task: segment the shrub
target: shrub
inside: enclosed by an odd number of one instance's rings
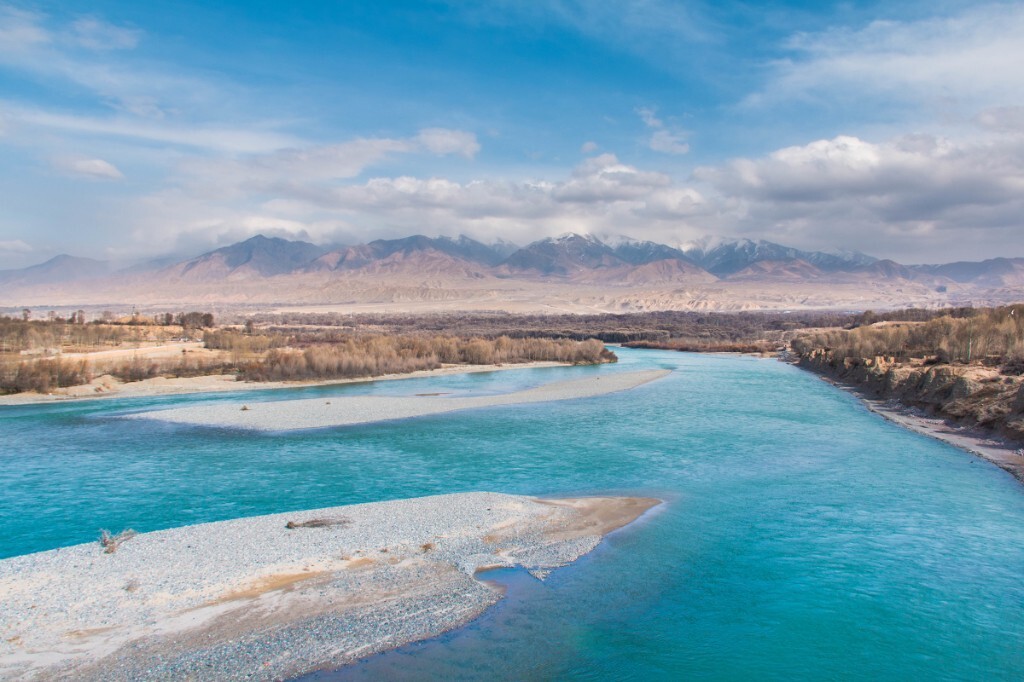
[[[106,529],[101,530],[100,545],[104,548],[104,553],[111,554],[115,553],[120,545],[138,534],[133,529],[126,529],[115,535],[113,535]]]
[[[19,392],[32,391],[40,393],[46,393],[57,387],[66,387],[88,383],[92,378],[85,361],[71,361],[59,359],[28,361],[16,364],[6,364],[0,372],[0,390],[7,392]]]

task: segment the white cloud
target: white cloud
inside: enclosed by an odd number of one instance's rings
[[[1020,216],[1024,214],[1024,138],[1006,137],[958,141],[927,135],[909,135],[878,144],[847,135],[782,149],[760,158],[734,160],[722,166],[696,169],[694,179],[714,186],[723,206],[732,202],[731,216],[741,231],[783,235],[803,246],[818,247],[840,244],[905,260],[991,257],[992,244],[1002,244],[1010,255],[1024,254],[1024,235],[1020,234]]]
[[[311,201],[322,207],[349,210],[359,208],[387,212],[408,209],[435,209],[450,214],[453,218],[514,217],[528,219],[552,217],[562,211],[587,211],[596,214],[622,203],[641,202],[653,190],[670,186],[671,180],[663,174],[642,171],[622,163],[611,153],[583,161],[567,180],[556,182],[539,180],[518,182],[476,181],[461,183],[441,178],[423,179],[405,176],[394,178],[374,178],[362,184],[343,187],[297,197]]]
[[[634,167],[621,163],[614,154],[604,154],[586,160],[575,169],[570,179],[553,188],[551,197],[561,202],[596,203],[610,203],[618,201],[643,199],[653,188],[666,187],[671,184],[671,179],[665,174],[640,171]]]
[[[635,110],[647,128],[652,130],[648,143],[649,148],[658,152],[676,155],[688,154],[689,150],[685,131],[680,130],[666,125],[664,121],[657,117],[655,110],[648,108],[639,108]]]
[[[334,145],[279,149],[268,153],[241,155],[233,157],[200,158],[186,163],[183,170],[196,180],[213,188],[236,185],[246,185],[250,188],[277,185],[288,185],[351,178],[359,175],[366,168],[386,158],[389,154],[410,151],[414,146],[407,140],[378,138],[374,139],[358,139]]]
[[[102,159],[79,157],[62,157],[54,160],[54,167],[68,175],[92,179],[113,180],[120,180],[124,178],[123,174],[111,163]]]
[[[40,15],[5,5],[0,5],[0,56],[18,55],[33,51],[51,42],[51,35],[39,25]]]
[[[969,6],[958,14],[915,21],[875,21],[859,29],[837,28],[822,32],[795,35],[788,44],[795,57],[773,64],[774,72],[767,88],[748,99],[749,104],[773,103],[801,97],[821,97],[836,101],[862,101],[864,97],[878,97],[887,101],[960,102],[973,107],[1019,101],[1024,97],[1024,41],[1024,3]]]
[[[688,218],[701,218],[706,221],[704,229],[713,229],[714,225],[710,222],[712,209],[705,197],[697,189],[690,187],[679,187],[673,186],[663,188],[652,192],[646,197],[645,204],[637,213],[641,216],[670,221],[676,221]]]
[[[293,234],[315,235],[325,241],[363,239],[423,232],[454,235],[462,233],[484,237],[500,234],[520,242],[568,230],[608,231],[626,226],[642,227],[646,235],[658,230],[674,235],[690,219],[709,212],[698,190],[674,186],[670,177],[622,163],[615,155],[605,154],[584,160],[568,177],[558,181],[541,179],[517,181],[480,180],[457,182],[447,178],[377,177],[357,184],[337,185],[326,182],[286,182],[295,169],[289,165],[267,164],[259,183],[226,173],[220,179],[233,178],[234,185],[209,187],[206,182],[190,183],[150,198],[138,209],[139,220],[151,225],[138,233],[140,240],[156,233],[166,240],[208,231],[240,238],[262,230],[264,225],[286,227]],[[210,192],[201,194],[201,185]],[[258,201],[258,214],[252,210]]]
[[[0,253],[9,254],[18,254],[31,252],[34,249],[28,244],[21,240],[10,240],[8,241],[0,241]]]
[[[659,129],[663,127],[664,125],[663,121],[657,118],[653,109],[643,107],[637,109],[636,112],[640,117],[643,122],[648,128]]]
[[[784,148],[765,155],[697,169],[687,183],[628,163],[609,153],[588,157],[564,176],[511,180],[484,179],[459,181],[444,177],[385,176],[353,181],[369,167],[393,154],[428,153],[415,134],[407,138],[354,140],[334,145],[210,163],[195,161],[183,168],[178,184],[155,193],[118,218],[135,229],[138,249],[218,243],[266,232],[323,242],[354,241],[416,233],[504,237],[519,243],[569,230],[629,234],[671,243],[708,234],[732,234],[770,239],[802,248],[848,247],[906,262],[992,257],[992,244],[999,244],[1004,255],[1024,255],[1020,218],[1024,213],[1024,136],[995,134],[985,138],[958,140],[929,135],[911,135],[878,142],[847,135]]]
[[[9,57],[37,53],[44,48],[79,47],[94,50],[132,49],[136,46],[141,35],[140,31],[111,24],[94,17],[84,17],[72,22],[65,32],[55,32],[46,26],[48,18],[42,14],[17,8],[0,3],[0,53]]]
[[[1003,133],[1009,133],[1024,134],[1024,106],[1003,106],[987,109],[979,113],[975,118],[978,125],[986,129]]]
[[[432,128],[420,131],[411,138],[362,138],[331,145],[309,146],[280,149],[269,153],[195,158],[183,163],[181,169],[184,184],[212,197],[302,197],[319,195],[320,185],[357,177],[366,170],[398,154],[430,153],[441,156],[453,154],[469,158],[480,148],[474,134],[464,131]]]
[[[481,148],[474,133],[458,130],[438,128],[428,128],[420,131],[415,138],[415,142],[432,153],[439,155],[457,154],[469,159],[474,158]]]
[[[473,155],[479,147],[474,134],[465,131],[431,128],[406,138],[359,138],[331,145],[316,145],[279,149],[267,153],[191,156],[182,161],[173,184],[138,200],[133,208],[118,216],[131,229],[136,248],[155,254],[171,249],[179,252],[210,247],[262,233],[324,242],[345,239],[355,234],[348,217],[358,216],[358,224],[366,225],[376,216],[396,216],[408,208],[413,212],[399,223],[414,223],[416,213],[434,201],[439,212],[445,203],[457,199],[470,214],[474,211],[463,186],[444,180],[422,180],[401,177],[384,180],[371,180],[362,185],[348,186],[338,184],[361,175],[365,170],[398,154]],[[509,198],[509,211],[517,201]],[[377,230],[387,228],[374,222]]]
[[[281,148],[300,145],[301,141],[296,137],[276,132],[250,128],[230,128],[211,126],[187,126],[179,124],[149,122],[127,117],[102,118],[52,113],[33,109],[22,109],[11,107],[6,110],[7,120],[25,125],[84,135],[128,138],[231,153],[249,153],[270,152]]]
[[[82,18],[68,24],[38,13],[27,12],[0,5],[0,65],[50,87],[74,85],[92,94],[100,105],[136,115],[162,118],[170,112],[179,112],[184,109],[193,110],[200,106],[214,108],[239,95],[238,89],[229,83],[217,82],[207,73],[201,78],[189,76],[176,67],[161,67],[130,60],[123,55],[113,58],[111,51],[132,49],[142,33],[134,29],[115,26],[93,17]]]
[[[116,26],[93,17],[86,17],[75,21],[72,25],[72,30],[75,42],[79,45],[90,49],[102,50],[132,49],[138,44],[141,32],[137,30]]]
[[[666,130],[656,130],[652,135],[648,144],[652,150],[669,154],[681,155],[689,153],[689,145],[685,140],[684,134],[676,133]]]
[[[239,97],[239,86],[184,74],[174,65],[133,62],[125,51],[135,47],[143,34],[90,17],[65,21],[0,5],[0,66],[24,78],[93,99],[88,116],[1,102],[0,143],[19,146],[75,176],[114,180],[123,174],[103,156],[148,171],[160,185],[130,211],[112,211],[111,219],[137,230],[138,243],[158,246],[246,237],[257,231],[320,239],[364,230],[367,236],[425,231],[480,234],[495,230],[516,241],[570,229],[630,233],[669,240],[676,234],[737,233],[792,241],[799,247],[844,245],[906,258],[925,251],[943,260],[1002,245],[1009,253],[1024,252],[1019,220],[1024,210],[1024,59],[1024,4],[969,7],[955,15],[922,21],[885,22],[794,37],[789,44],[794,59],[771,65],[769,84],[753,101],[768,103],[818,97],[829,103],[870,102],[872,97],[914,101],[957,100],[971,102],[972,139],[910,134],[884,141],[860,131],[698,169],[687,182],[628,163],[588,140],[579,149],[587,158],[575,168],[537,178],[477,179],[414,176],[400,170],[367,180],[367,171],[412,154],[477,159],[482,146],[473,132],[433,127],[403,136],[347,139],[330,144],[285,132],[281,123],[247,120],[256,97]],[[552,0],[536,3],[487,3],[486,11],[500,16],[540,14],[611,46],[661,58],[665,44],[703,40],[686,8],[661,0],[627,3]],[[636,109],[646,145],[656,153],[688,154],[688,135],[677,117],[645,107]],[[69,148],[89,155],[69,159],[58,155]],[[107,116],[94,114],[97,105],[111,109]],[[671,55],[658,68],[673,68]]]

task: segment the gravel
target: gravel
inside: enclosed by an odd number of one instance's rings
[[[500,599],[500,593],[474,578],[475,571],[490,566],[523,566],[541,577],[594,548],[608,529],[608,508],[633,504],[637,511],[611,524],[624,524],[656,502],[631,498],[598,498],[561,502],[492,493],[464,493],[238,519],[136,535],[108,555],[97,542],[0,561],[0,677],[6,679],[145,680],[193,679],[197,680],[282,679],[325,667],[338,667],[353,660],[460,626]],[[285,525],[312,522],[309,526],[290,529]]]

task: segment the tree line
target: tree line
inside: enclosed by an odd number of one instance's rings
[[[798,336],[791,342],[794,352],[803,355],[815,349],[823,349],[836,358],[871,358],[877,356],[890,356],[902,361],[912,358],[927,358],[934,362],[983,362],[993,365],[1009,365],[1024,362],[1024,304],[994,308],[957,310],[957,315],[943,315],[924,322],[893,323],[844,329],[823,330]]]
[[[83,311],[74,312],[67,318],[53,314],[44,319],[31,319],[31,312],[27,308],[21,317],[0,316],[0,353],[14,353],[44,349],[74,347],[87,348],[101,346],[117,346],[130,341],[139,340],[140,327],[181,327],[183,332],[196,329],[206,329],[214,327],[214,317],[212,313],[196,311],[176,313],[162,313],[152,316],[133,315],[123,320],[115,319],[111,314],[87,323]],[[173,332],[168,330],[157,334],[169,338]]]
[[[392,334],[445,334],[491,338],[506,336],[517,338],[563,338],[581,340],[592,338],[611,343],[691,338],[725,343],[754,340],[771,331],[782,332],[813,327],[850,326],[855,323],[855,314],[797,311],[792,313],[764,312],[716,313],[687,311],[652,311],[639,313],[584,315],[567,314],[447,313],[419,314],[381,314],[295,313],[259,314],[247,319],[264,328],[273,328],[283,333],[292,333],[315,326],[347,333],[371,330]]]
[[[552,361],[579,364],[591,364],[614,361],[616,357],[598,340],[575,341],[560,339],[513,339],[507,336],[491,339],[442,336],[396,336],[369,335],[350,337],[339,343],[311,345],[305,348],[278,348],[269,350],[264,357],[241,364],[237,371],[241,380],[260,381],[353,378],[408,373],[420,370],[436,369],[446,364],[482,365],[523,363],[537,361]]]
[[[137,381],[159,376],[185,377],[209,374],[234,374],[237,379],[249,381],[315,380],[370,377],[388,374],[402,374],[454,364],[477,365],[525,363],[535,361],[552,361],[577,364],[591,364],[617,361],[616,357],[598,340],[575,341],[563,339],[466,338],[441,335],[351,335],[330,343],[305,341],[303,347],[285,346],[286,337],[278,335],[248,335],[234,331],[207,332],[208,348],[231,351],[223,358],[193,358],[186,354],[175,360],[157,360],[137,356],[102,370],[126,382]],[[0,363],[0,393],[32,391],[44,393],[60,388],[89,383],[98,374],[88,361],[56,358]]]

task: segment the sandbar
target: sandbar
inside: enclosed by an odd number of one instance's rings
[[[385,396],[349,396],[264,402],[243,403],[234,401],[136,413],[125,416],[129,418],[153,419],[175,423],[265,431],[280,431],[343,426],[417,417],[461,410],[518,404],[588,398],[631,389],[665,376],[672,371],[659,369],[628,372],[615,372],[566,381],[554,382],[521,391],[498,395],[464,397],[441,395]]]
[[[595,548],[603,535],[628,524],[661,501],[649,498],[603,497],[546,500],[481,491],[253,517],[140,534],[106,554],[98,542],[0,560],[0,679],[144,680],[267,680],[293,677],[319,669],[340,667],[361,658],[461,626],[501,599],[501,591],[474,576],[489,567],[523,566],[540,578]]]

